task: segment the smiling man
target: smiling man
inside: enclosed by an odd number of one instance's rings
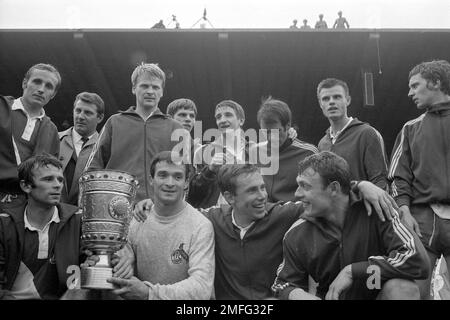
[[[324,137],[320,141],[318,145],[319,151],[332,151],[345,159],[349,164],[352,176],[351,178],[357,180],[368,180],[384,190],[388,189],[387,176],[387,160],[383,138],[377,130],[368,124],[348,116],[347,109],[351,102],[351,98],[347,84],[341,80],[332,78],[328,78],[320,82],[317,88],[317,96],[319,104],[325,117],[329,120],[330,126],[327,130]]]
[[[70,265],[80,265],[80,247],[81,215],[77,214],[78,208],[74,206],[59,203],[63,186],[64,178],[61,164],[55,157],[44,154],[32,157],[21,163],[18,169],[21,188],[27,196],[27,201],[22,205],[0,211],[0,298],[7,299],[58,299],[67,290],[66,281],[69,275],[65,272]]]
[[[87,160],[98,137],[97,126],[103,119],[105,110],[104,103],[101,97],[95,93],[85,92],[81,92],[76,96],[73,111],[73,120],[74,126],[64,131],[59,133],[60,143],[60,161],[62,161],[65,180],[64,188],[62,194],[62,202],[77,205],[79,189],[78,180],[85,167]]]
[[[142,64],[136,67],[131,76],[132,91],[136,99],[136,105],[111,116],[107,121],[99,136],[96,144],[86,165],[87,170],[102,169],[122,170],[135,176],[138,180],[140,185],[136,197],[137,201],[151,196],[152,189],[149,184],[150,169],[149,165],[150,161],[158,152],[172,149],[179,142],[170,140],[174,130],[182,128],[181,124],[160,111],[158,106],[165,86],[165,74],[157,64]]]
[[[426,278],[430,272],[429,262],[425,249],[415,233],[400,222],[400,217],[396,213],[391,221],[382,221],[373,215],[369,216],[365,213],[366,209],[360,199],[350,192],[350,171],[347,162],[341,157],[330,152],[322,152],[305,158],[300,164],[297,178],[298,186],[296,195],[304,204],[304,214],[286,233],[283,240],[283,261],[278,269],[273,289],[276,296],[283,299],[326,299],[330,300],[349,299],[420,299],[419,289],[414,280]],[[312,277],[318,285],[316,294],[309,293],[308,277]]]
[[[220,135],[218,139],[197,149],[194,155],[194,164],[198,164],[197,171],[190,184],[187,200],[193,206],[199,208],[208,208],[214,205],[227,203],[221,194],[218,186],[217,173],[220,168],[223,164],[244,163],[249,160],[249,148],[256,143],[245,139],[242,127],[245,121],[245,112],[241,105],[234,101],[230,100],[223,100],[216,105],[215,110],[215,118],[217,127]]]
[[[419,117],[406,123],[398,135],[393,150],[389,177],[392,182],[392,194],[396,200],[405,223],[412,227],[420,236],[430,258],[432,268],[437,258],[444,254],[447,265],[450,265],[450,142],[450,63],[444,60],[424,62],[414,67],[409,74],[409,96],[420,110],[425,111]],[[420,283],[422,298],[426,299],[430,298],[430,278]]]
[[[50,100],[54,98],[61,84],[61,77],[57,69],[52,65],[40,63],[33,66],[27,71],[22,82],[23,95],[18,99],[8,96],[0,96],[0,209],[22,203],[27,199],[20,187],[17,172],[17,168],[19,164],[34,155],[44,152],[57,156],[59,152],[59,144],[57,128],[44,111],[44,107]]]
[[[235,164],[233,165],[223,165],[218,172],[218,181],[220,189],[228,204],[200,210],[213,223],[215,238],[215,246],[216,268],[214,284],[216,298],[228,300],[257,299],[266,299],[272,297],[271,288],[276,270],[282,260],[282,240],[285,233],[304,211],[302,202],[267,203],[267,193],[264,181],[257,166],[248,164]],[[384,209],[386,213],[393,208],[389,207],[394,201],[386,192],[368,182],[362,182],[355,186],[354,191],[360,191],[367,201],[379,208],[381,213],[380,204]],[[135,218],[140,221],[148,219],[148,208],[152,206],[152,201],[144,200],[136,205]]]
[[[125,248],[134,256],[135,264],[135,277],[129,280],[114,278],[107,280],[120,287],[112,292],[126,299],[163,300],[189,300],[198,299],[207,300],[213,296],[213,285],[215,264],[214,255],[214,234],[211,222],[184,200],[184,191],[188,183],[191,165],[181,163],[181,158],[177,159],[177,154],[168,151],[164,151],[157,154],[150,164],[150,182],[153,189],[154,204],[145,222],[139,224],[135,219],[131,222],[129,233],[129,245]]]

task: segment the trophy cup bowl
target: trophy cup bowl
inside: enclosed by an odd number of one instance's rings
[[[81,287],[84,289],[115,289],[111,283],[106,282],[106,279],[112,276],[111,258],[114,253],[122,248],[126,244],[129,224],[132,218],[133,203],[138,185],[138,180],[133,176],[125,172],[109,170],[86,171],[79,179],[80,190],[79,203],[82,210],[82,232],[81,241],[84,249],[88,249],[95,255],[99,256],[99,260],[94,267],[81,267]]]

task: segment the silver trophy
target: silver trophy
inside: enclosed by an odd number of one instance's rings
[[[89,250],[99,257],[99,261],[94,267],[81,267],[81,287],[84,289],[114,289],[114,286],[105,280],[112,276],[111,257],[116,251],[120,250],[127,241],[128,227],[132,217],[133,204],[138,186],[138,182],[136,178],[126,172],[107,170],[85,172],[79,179],[80,189],[79,204],[82,209],[82,234],[81,239],[83,247]]]

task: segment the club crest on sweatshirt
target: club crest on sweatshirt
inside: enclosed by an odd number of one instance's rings
[[[189,259],[189,257],[185,250],[184,249],[184,243],[181,243],[178,248],[173,251],[171,255],[171,259],[172,263],[177,264],[178,264],[182,263],[183,259],[188,263]]]

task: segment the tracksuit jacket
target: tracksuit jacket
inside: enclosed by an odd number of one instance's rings
[[[366,180],[371,182],[384,190],[388,190],[388,184],[387,177],[388,169],[387,160],[383,138],[379,132],[367,123],[362,122],[355,118],[351,122],[339,135],[333,145],[330,134],[330,128],[328,128],[325,135],[320,141],[318,145],[319,151],[331,151],[342,157],[348,162],[353,180]]]
[[[302,141],[296,138],[292,139],[288,138],[279,149],[279,155],[278,159],[279,163],[279,168],[277,173],[273,175],[263,175],[269,202],[285,201],[293,201],[295,197],[295,192],[298,186],[296,180],[299,162],[309,156],[318,152],[317,148],[313,145]]]
[[[136,196],[136,202],[152,197],[150,183],[149,179],[150,175],[150,164],[153,157],[158,153],[162,151],[170,151],[179,142],[171,140],[171,136],[174,130],[183,128],[179,123],[163,113],[158,109],[155,110],[152,116],[145,120],[135,112],[135,107],[130,107],[128,110],[119,112],[108,119],[100,134],[86,165],[87,170],[103,169],[107,169],[124,171],[136,177],[139,182],[139,186]]]
[[[24,219],[24,213],[26,202],[22,205],[5,209],[0,214],[0,289],[11,290],[17,275],[21,263],[25,230]],[[66,282],[69,275],[67,271],[68,266],[73,265],[79,265],[81,261],[80,246],[81,222],[81,214],[78,214],[78,208],[68,204],[57,204],[60,221],[58,224],[54,252],[50,252],[48,258],[55,259],[58,276],[59,286],[59,291],[61,295],[67,290]]]
[[[308,292],[308,274],[318,283],[316,296],[324,298],[330,285],[345,266],[352,264],[353,285],[341,294],[340,299],[374,299],[380,290],[370,290],[367,285],[368,277],[372,275],[374,269],[368,269],[369,265],[379,267],[381,279],[379,284],[383,285],[385,281],[395,278],[412,279],[425,279],[430,271],[430,263],[426,252],[417,235],[410,229],[401,223],[398,216],[391,221],[382,222],[375,213],[368,217],[363,201],[351,196],[349,209],[347,211],[343,229],[338,231],[320,218],[312,218],[304,216],[293,224],[283,239],[283,261],[278,270],[276,279],[272,288],[276,296],[282,299],[287,299],[290,292],[296,288],[300,288]]]
[[[2,140],[0,144],[0,190],[13,193],[22,193],[19,183],[16,158],[12,141],[13,131],[13,126],[11,114],[13,112],[11,108],[15,99],[9,96],[0,96],[0,139]],[[34,147],[33,155],[36,155],[45,152],[57,157],[59,153],[59,146],[58,131],[55,125],[48,116],[44,116],[40,121],[37,143]]]
[[[398,135],[393,149],[389,177],[392,182],[391,188],[398,205],[421,205],[439,202],[450,205],[450,102],[432,105],[427,111],[417,118],[406,123]]]
[[[282,240],[285,233],[298,218],[304,209],[301,202],[290,202],[286,203],[267,204],[267,215],[253,224],[241,240],[239,230],[232,222],[231,207],[227,205],[200,210],[213,222],[215,237],[215,254],[216,262],[215,285],[215,293],[216,299],[240,300],[245,299],[264,299],[272,296],[270,288],[273,282],[277,268],[282,260]]]

